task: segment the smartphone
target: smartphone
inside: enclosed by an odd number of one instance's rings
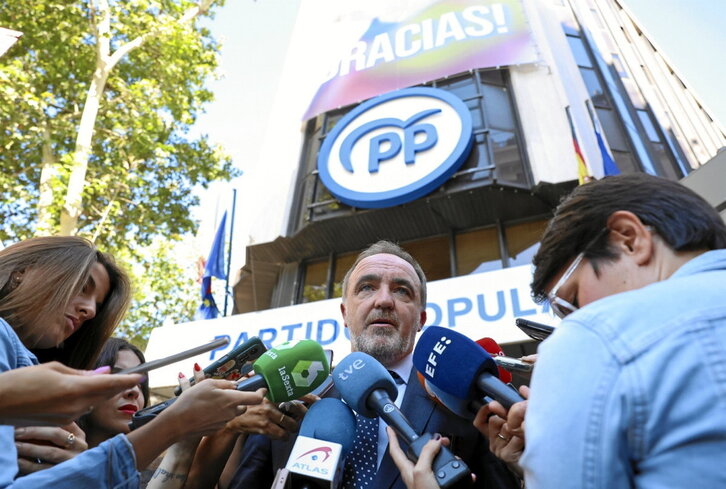
[[[203,369],[205,378],[210,378],[230,380],[235,381],[245,376],[252,368],[253,362],[257,359],[266,351],[266,347],[258,337],[251,337],[245,342],[241,344],[234,349]],[[177,396],[181,394],[181,388],[177,387],[174,392]],[[194,385],[194,379],[192,375],[189,379],[191,384]]]
[[[519,359],[505,356],[493,356],[495,363],[500,367],[504,368],[505,370],[529,373],[533,370],[534,364],[523,361]]]
[[[538,341],[541,341],[545,339],[553,332],[555,328],[551,326],[521,318],[516,318],[515,322],[518,327],[530,337]]]
[[[116,374],[126,374],[146,372],[184,360],[226,345],[230,342],[228,338],[220,338],[211,342],[164,358],[146,362],[136,366],[118,371]]]

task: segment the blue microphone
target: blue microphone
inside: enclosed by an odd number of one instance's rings
[[[424,330],[417,343],[413,356],[414,366],[428,382],[442,391],[462,400],[480,401],[486,396],[498,401],[508,410],[513,404],[525,400],[514,390],[498,379],[498,366],[490,355],[478,344],[462,334],[447,328],[430,326]]]
[[[394,379],[382,364],[369,355],[361,352],[354,352],[345,357],[333,371],[334,384],[344,400],[360,414],[370,418],[381,417],[409,447],[407,451],[407,457],[415,463],[418,459],[423,447],[433,436],[428,433],[419,436],[394,402],[398,392]],[[455,456],[447,447],[442,446],[432,465],[439,487],[447,488],[455,484],[460,480],[469,476],[470,472],[466,464]]]
[[[333,398],[325,398],[314,403],[308,410],[300,426],[299,433],[285,468],[288,472],[288,476],[283,482],[283,486],[293,489],[325,488],[332,489],[339,487],[342,478],[344,461],[354,442],[357,424],[356,419],[350,408],[341,401]]]
[[[470,421],[473,421],[478,411],[484,404],[480,401],[472,401],[468,399],[460,399],[442,390],[424,378],[424,386],[429,395],[434,398],[449,411],[457,416],[461,417]]]

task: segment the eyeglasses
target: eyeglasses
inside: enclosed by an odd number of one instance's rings
[[[561,286],[565,284],[572,274],[574,273],[584,257],[585,250],[577,255],[574,261],[573,261],[559,280],[547,295],[552,311],[560,318],[564,318],[569,314],[579,309],[578,307],[563,299],[556,295]]]
[[[547,295],[552,311],[561,319],[572,313],[580,308],[556,295],[558,291],[567,281],[576,270],[583,259],[586,252],[605,234],[610,231],[608,227],[604,227],[601,231],[596,234],[586,245],[583,250],[576,257],[559,280]],[[645,226],[650,230],[650,226]]]

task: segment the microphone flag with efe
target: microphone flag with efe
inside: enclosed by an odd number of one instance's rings
[[[506,408],[517,402],[524,400],[516,391],[498,379],[498,367],[490,355],[478,344],[462,334],[447,328],[429,325],[424,331],[418,341],[413,354],[413,363],[417,370],[424,375],[427,381],[443,391],[463,400],[481,400],[485,395],[498,401]]]
[[[341,479],[345,459],[353,444],[356,433],[356,419],[350,408],[341,401],[333,398],[325,398],[314,403],[308,410],[300,426],[299,433],[288,459],[287,465],[289,485],[284,486],[293,489],[301,489],[307,487],[323,487],[327,489],[334,489],[338,487]]]
[[[398,392],[394,379],[382,364],[371,356],[361,352],[353,352],[344,358],[333,371],[333,377],[336,388],[345,402],[363,416],[371,418],[379,417],[394,430],[404,445],[409,445],[406,453],[409,459],[416,463],[424,446],[432,437],[430,433],[418,434],[394,402]],[[469,467],[461,460],[455,457],[448,447],[442,446],[434,459],[432,466],[437,483],[442,488],[448,488],[470,475]]]

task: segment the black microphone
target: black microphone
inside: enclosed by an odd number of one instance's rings
[[[408,446],[407,457],[416,463],[424,446],[433,436],[428,433],[418,435],[409,422],[394,402],[398,394],[395,381],[385,367],[371,356],[361,352],[353,352],[343,359],[333,371],[333,377],[335,385],[344,400],[361,415],[371,418],[379,416],[386,422]],[[470,475],[469,467],[446,447],[442,446],[434,460],[432,466],[439,487],[447,488]]]

